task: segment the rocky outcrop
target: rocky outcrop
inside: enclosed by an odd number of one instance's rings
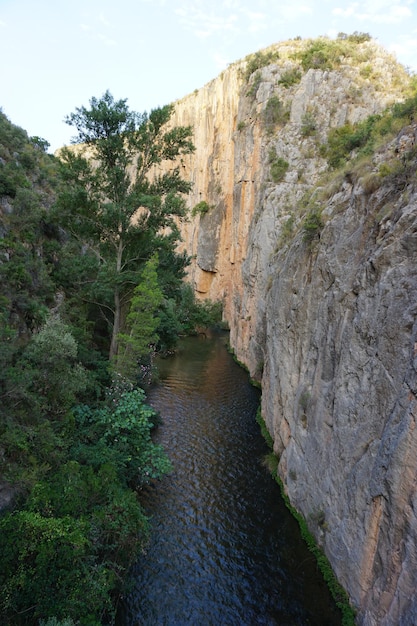
[[[407,74],[372,41],[358,43],[354,54],[341,57],[336,68],[304,66],[302,54],[312,42],[290,41],[272,48],[279,58],[263,56],[265,62],[248,75],[249,59],[234,65],[202,89],[176,103],[174,123],[194,126],[196,153],[181,164],[194,185],[189,197],[190,209],[203,200],[210,208],[182,226],[183,246],[193,258],[188,278],[201,298],[221,299],[230,329],[230,342],[239,360],[247,364],[252,377],[262,382],[262,412],[280,459],[278,471],[292,504],[302,513],[358,611],[358,625],[417,624],[416,489],[417,467],[417,373],[417,180],[412,165],[394,167],[417,143],[417,127],[411,123],[394,142],[377,152],[371,160],[327,181],[324,177],[328,168],[321,149],[330,128],[358,121],[403,97]],[[318,206],[322,215],[316,231],[307,239],[302,227],[305,213]]]
[[[416,623],[415,607],[410,607],[417,583],[416,539],[417,413],[416,391],[417,377],[417,190],[408,188],[400,194],[391,184],[366,198],[360,184],[345,184],[328,205],[329,216],[318,243],[312,250],[299,237],[288,250],[277,255],[274,274],[266,305],[266,332],[262,406],[280,458],[279,471],[291,501],[306,517],[329,558],[338,577],[359,609],[359,624],[379,624]],[[391,202],[389,216],[382,215]]]

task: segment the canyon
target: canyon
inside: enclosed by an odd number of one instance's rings
[[[194,182],[187,200],[191,216],[181,224],[182,247],[192,258],[187,278],[200,298],[223,302],[223,316],[229,325],[231,349],[262,388],[262,415],[274,442],[274,451],[279,459],[277,472],[292,505],[301,513],[357,612],[357,623],[364,626],[417,623],[417,453],[417,192],[416,159],[408,158],[417,144],[417,123],[412,119],[362,161],[348,161],[343,168],[330,168],[323,149],[330,130],[359,122],[404,99],[411,78],[391,55],[370,38],[353,42],[342,40],[331,65],[322,61],[315,41],[285,41],[231,65],[220,76],[175,104],[172,125],[192,125],[196,150],[179,164],[184,177]],[[316,55],[308,66],[305,54],[314,50]],[[321,39],[324,49],[333,49],[331,42]],[[308,231],[307,216],[317,217]]]

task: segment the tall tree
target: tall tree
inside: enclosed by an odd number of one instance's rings
[[[60,156],[63,167],[63,177],[66,183],[57,204],[61,220],[81,245],[83,254],[95,260],[94,276],[88,276],[88,298],[99,306],[111,329],[109,356],[115,362],[118,352],[120,335],[134,288],[138,284],[142,268],[153,253],[166,248],[167,244],[174,250],[180,235],[174,219],[185,215],[185,195],[190,189],[190,183],[181,178],[179,165],[181,157],[194,151],[190,127],[166,127],[174,107],[170,105],[142,114],[130,111],[125,100],[116,101],[108,91],[99,99],[91,98],[89,109],[81,107],[67,117],[66,122],[78,131],[73,143],[79,144],[78,148],[64,149]],[[158,166],[164,162],[171,162],[171,167],[164,167],[164,173],[158,173]]]
[[[126,331],[119,334],[119,351],[116,365],[117,371],[126,377],[134,380],[138,378],[138,362],[149,357],[150,344],[156,344],[159,338],[156,332],[160,321],[158,315],[163,299],[163,294],[158,284],[157,268],[158,264],[158,257],[156,252],[145,265],[140,282],[134,290],[130,305],[130,309],[126,319]]]

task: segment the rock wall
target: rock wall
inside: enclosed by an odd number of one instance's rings
[[[262,412],[280,459],[278,471],[292,504],[302,513],[358,611],[358,625],[417,624],[416,482],[417,472],[417,375],[417,182],[416,175],[377,177],[382,162],[393,163],[417,141],[417,128],[411,124],[394,143],[375,154],[373,161],[324,183],[327,166],[320,149],[330,128],[362,119],[401,97],[408,75],[373,41],[360,44],[354,58],[343,58],[337,70],[310,69],[304,73],[294,53],[307,43],[294,41],[275,46],[279,59],[245,75],[248,60],[230,66],[220,77],[176,104],[173,123],[194,126],[196,153],[181,164],[194,185],[189,198],[190,209],[203,200],[211,208],[182,225],[183,245],[193,259],[188,278],[201,298],[221,299],[230,329],[230,342],[239,360],[247,365],[252,377],[262,382]],[[320,203],[324,225],[313,242],[306,241],[301,228],[304,212]],[[283,172],[272,169],[279,158],[287,164]],[[290,83],[288,77],[300,69],[301,79]]]

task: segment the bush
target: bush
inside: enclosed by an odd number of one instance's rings
[[[304,220],[303,227],[303,240],[310,244],[316,239],[320,238],[320,234],[322,229],[324,225],[323,221],[321,217],[321,210],[317,207],[313,207],[306,216]]]
[[[272,131],[277,125],[282,125],[286,124],[289,118],[289,112],[281,100],[276,96],[272,96],[268,101],[263,114],[263,121],[264,125],[268,131]]]
[[[281,157],[277,156],[275,148],[271,148],[269,155],[270,172],[273,182],[278,183],[282,181],[285,177],[285,175],[289,167],[289,163]]]
[[[372,152],[374,139],[374,133],[377,123],[380,119],[380,115],[373,115],[356,125],[346,124],[343,126],[336,128],[330,130],[324,152],[330,167],[336,169],[345,163],[353,150],[361,149],[358,155],[370,154]]]
[[[358,44],[366,42],[371,40],[372,39],[370,34],[362,32],[354,31],[354,33],[350,34],[351,35],[342,32],[338,33],[337,39],[346,40],[350,42]]]
[[[308,111],[302,116],[301,129],[301,133],[303,137],[311,136],[315,134],[317,129],[317,125],[312,112]]]
[[[289,166],[289,163],[279,156],[272,164],[271,162],[270,171],[273,182],[277,183],[282,181],[284,178]]]
[[[244,73],[244,78],[247,82],[252,74],[258,70],[273,63],[279,59],[279,54],[277,51],[270,50],[266,51],[259,51],[251,55],[246,58],[246,67]]]
[[[291,86],[300,82],[302,75],[301,71],[297,68],[292,68],[283,72],[277,84],[280,84],[287,88]]]
[[[7,623],[36,624],[40,617],[98,626],[103,623],[103,615],[112,615],[114,594],[121,591],[125,574],[148,537],[148,522],[134,489],[162,476],[172,466],[160,447],[152,442],[151,433],[158,416],[144,401],[145,397],[142,390],[124,391],[113,390],[106,403],[97,409],[79,405],[61,426],[59,444],[61,451],[60,458],[51,455],[21,510],[4,514],[0,521],[0,549],[2,556],[2,567],[0,571],[0,611]],[[25,614],[20,621],[15,619],[17,613]]]
[[[78,520],[65,516],[57,518],[30,511],[21,511],[14,514],[6,514],[0,521],[0,548],[2,556],[2,566],[0,576],[0,612],[7,623],[22,624],[37,624],[37,618],[54,617],[59,619],[72,618],[91,624],[100,624],[99,619],[106,604],[106,596],[112,584],[109,570],[103,565],[101,567],[87,558],[91,548],[91,528],[88,522],[82,519]],[[88,588],[88,602],[85,593]]]
[[[308,71],[310,69],[316,69],[327,70],[334,69],[339,64],[338,57],[340,53],[336,44],[330,40],[324,39],[317,39],[310,44],[307,48],[297,54],[297,56],[300,60],[304,71]]]
[[[327,160],[330,167],[336,169],[344,165],[349,159],[354,150],[357,157],[368,156],[372,154],[378,141],[399,131],[402,125],[410,123],[417,115],[417,94],[403,102],[395,104],[383,113],[372,115],[355,125],[347,124],[330,130],[326,144],[322,146],[321,153]]]
[[[194,217],[198,214],[200,215],[204,215],[210,210],[210,206],[206,201],[202,201],[200,202],[194,206],[191,212],[192,217]]]
[[[118,481],[127,486],[138,487],[160,477],[171,469],[171,465],[161,446],[152,443],[151,432],[157,418],[156,412],[144,402],[145,394],[141,388],[122,393],[119,399],[113,399],[111,406],[92,409],[86,405],[74,408],[77,432],[76,443],[73,448],[72,453],[77,462],[87,463],[97,470],[105,463],[109,463],[117,469]]]

